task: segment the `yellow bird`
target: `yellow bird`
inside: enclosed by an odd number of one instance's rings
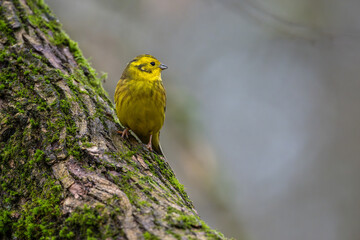
[[[167,67],[151,55],[146,54],[144,55],[139,55],[129,62],[124,70],[116,88],[114,97],[116,106],[117,115],[121,123],[125,128],[125,130],[121,132],[123,137],[128,137],[128,131],[132,130],[147,147],[149,150],[153,150],[159,154],[163,154],[160,146],[159,135],[165,119],[166,99],[166,94],[165,89],[162,83],[161,72],[167,68]]]

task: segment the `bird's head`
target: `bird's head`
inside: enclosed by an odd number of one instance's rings
[[[143,54],[145,55],[140,55],[136,57],[131,61],[128,64],[124,71],[123,75],[125,74],[124,78],[136,79],[157,80],[161,80],[161,71],[166,69],[169,68],[154,57],[148,54]]]

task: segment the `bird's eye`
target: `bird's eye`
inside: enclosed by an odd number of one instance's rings
[[[155,62],[153,62],[149,63],[153,66],[155,66]]]

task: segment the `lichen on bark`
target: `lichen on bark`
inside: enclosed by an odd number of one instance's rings
[[[121,130],[113,106],[102,86],[100,79],[83,56],[76,43],[69,38],[63,31],[60,24],[42,0],[0,1],[0,171],[0,238],[11,239],[206,239],[224,239],[221,234],[209,228],[199,217],[183,187],[178,181],[170,167],[164,158],[149,151],[133,138],[125,142],[116,131]]]

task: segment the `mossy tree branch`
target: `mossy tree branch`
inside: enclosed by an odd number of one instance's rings
[[[186,239],[222,239],[222,235],[211,229],[200,219],[187,195],[164,158],[150,152],[134,139],[123,141],[117,132],[120,128],[112,105],[101,85],[101,81],[85,59],[76,44],[62,31],[61,26],[45,4],[39,0],[0,0],[0,171],[0,238],[11,239]]]

